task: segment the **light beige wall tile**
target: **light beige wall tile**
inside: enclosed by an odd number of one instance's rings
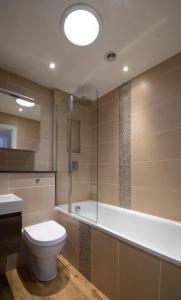
[[[104,164],[102,163],[99,164],[99,170],[98,177],[99,183],[105,183],[114,184],[118,185],[119,183],[119,165],[117,164],[113,164],[107,163],[105,162]]]
[[[91,247],[92,263],[91,261],[92,267],[92,272],[91,276],[93,284],[104,293],[112,300],[118,300],[118,240],[98,230],[92,228],[92,243]]]
[[[181,169],[180,157],[181,149],[180,143],[181,127],[181,87],[180,83],[181,73],[181,52],[179,54],[155,67],[139,76],[132,81],[132,115],[131,120],[132,136],[131,140],[132,170],[132,209],[134,209],[164,217],[179,220],[181,219],[179,198],[181,187],[180,183]]]
[[[117,88],[109,92],[100,98],[98,100],[98,107],[100,107],[106,104],[109,106],[111,106],[112,102],[116,101],[114,102],[117,103],[117,99],[119,96],[119,88]]]
[[[119,154],[119,143],[117,140],[116,142],[112,142],[104,144],[99,145],[98,150],[98,155],[99,163],[107,163],[109,162],[111,164],[116,163],[118,162]]]
[[[55,204],[55,190],[54,186],[41,186],[43,187],[39,187],[19,188],[11,188],[10,187],[9,192],[14,194],[18,196],[23,199],[22,209],[23,213],[29,213],[46,210],[52,210]]]
[[[119,300],[128,300],[132,299],[137,300],[143,299],[148,300],[158,300],[159,290],[159,279],[160,261],[155,257],[139,250],[139,249],[135,248],[124,243],[120,242],[119,247]]]
[[[159,64],[147,71],[146,71],[134,79],[133,82],[136,86],[140,80],[145,79],[151,81],[149,80],[153,80],[162,74],[166,73],[171,70],[172,70],[181,66],[181,53],[179,53],[166,60]]]
[[[72,186],[72,198],[73,202],[79,201],[90,200],[90,181],[84,182],[86,181],[81,182],[77,182],[73,181]]]
[[[40,142],[40,146],[39,151],[35,152],[34,155],[35,162],[38,161],[36,162],[43,161],[47,161],[51,163],[52,165],[52,143],[49,139],[45,139],[41,138]],[[49,169],[52,170],[52,169],[53,168]]]
[[[11,173],[13,174],[9,174],[9,188],[31,187],[48,186],[54,186],[55,184],[55,176],[54,174],[34,173],[29,174],[27,173]],[[36,182],[37,178],[40,181]]]
[[[117,186],[119,178],[118,168],[119,164],[119,126],[118,128],[119,120],[119,89],[116,89],[99,99],[98,105],[99,107],[99,111],[98,120],[99,124],[98,133],[99,140],[98,151],[98,161],[99,191],[99,200],[104,202],[113,204],[118,205],[119,198]],[[117,184],[113,186],[112,183]]]
[[[98,136],[99,138],[98,143],[100,144],[104,143],[103,144],[110,142],[119,140],[119,126],[118,117],[117,120],[109,122],[103,124],[98,127]],[[96,138],[96,131],[95,133],[94,132]],[[96,128],[93,130],[97,130]]]
[[[180,128],[181,126],[181,119],[180,115],[181,107],[181,98],[178,99],[166,102],[153,107],[147,110],[141,111],[136,112],[132,114],[131,123],[132,136],[146,135],[148,134],[155,133],[160,131],[164,131],[172,129]],[[181,93],[180,91],[180,98],[181,97]]]
[[[63,204],[68,203],[69,199],[69,184],[67,183],[62,183],[59,181],[58,180],[57,187],[57,201],[59,204]]]
[[[78,221],[73,218],[66,215],[62,214],[58,212],[57,219],[57,220],[60,224],[66,228],[67,236],[65,245],[62,253],[65,258],[74,266],[78,269],[79,269],[79,221]]]
[[[24,227],[39,223],[44,222],[51,220],[56,220],[56,214],[54,209],[48,210],[47,211],[45,206],[45,210],[43,210],[31,213],[24,213],[22,217],[22,226]]]
[[[177,130],[172,130],[159,133],[157,133],[145,136],[140,136],[132,138],[132,161],[145,161],[160,160],[177,159],[181,159],[181,129],[175,129]]]
[[[108,204],[119,206],[119,185],[107,183],[99,183],[98,186],[98,201],[107,203]]]
[[[181,207],[181,190],[158,189],[146,187],[132,187],[132,199],[131,208],[134,210],[165,218],[172,219],[181,222],[181,213],[180,215]]]
[[[176,97],[180,97],[180,83],[179,79],[181,75],[181,66],[180,62],[181,58],[181,54],[174,56],[171,60],[166,61],[152,69],[142,74],[136,78],[132,82],[132,112],[142,110],[158,104],[159,103],[163,103],[167,101]],[[172,59],[172,64],[171,62]]]
[[[158,161],[142,162],[138,162],[132,163],[132,186],[139,186],[157,188],[170,189],[174,189],[181,190],[181,180],[180,182],[181,174],[181,160],[166,160],[164,161]]]
[[[117,120],[119,116],[119,102],[118,102],[116,97],[113,96],[113,98],[110,97],[110,99],[104,102],[104,98],[103,98],[99,100],[101,102],[102,100],[102,104],[99,107],[98,113],[98,117],[99,125],[105,123],[112,121]],[[107,97],[109,96],[107,95],[106,95]]]
[[[180,300],[181,298],[181,283],[180,285],[181,279],[181,268],[173,265],[164,261],[162,261],[161,268],[161,277],[160,296],[160,300]]]
[[[42,118],[40,129],[40,134],[42,139],[50,139],[51,136],[52,138],[53,126],[53,120],[50,118],[46,119]]]

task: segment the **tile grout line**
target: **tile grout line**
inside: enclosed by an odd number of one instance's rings
[[[148,82],[151,82],[156,80],[161,77],[165,76],[165,75],[170,73],[171,72],[172,72],[181,68],[181,64],[180,63],[178,64],[173,66],[166,70],[161,72],[162,73],[158,73],[158,75],[153,75],[153,78],[152,75],[150,79],[147,79]],[[140,78],[142,78],[148,71],[148,70],[146,71],[145,71],[137,77],[135,77],[135,79],[139,79],[140,82]],[[164,62],[162,62],[160,63],[149,70],[149,71],[151,71],[155,68],[161,67],[159,66]]]
[[[10,186],[9,182],[10,176],[8,173],[8,193],[10,192],[10,187],[9,186]]]
[[[132,160],[131,162],[133,166],[133,164],[142,163],[152,163],[153,161],[153,163],[157,162],[161,162],[174,161],[181,161],[181,158],[171,158],[167,159],[161,159],[163,160],[159,159],[147,160]]]
[[[154,190],[165,191],[174,191],[181,192],[181,189],[173,188],[158,187],[152,186],[144,186],[136,185],[132,185],[132,190],[133,188],[148,189]]]
[[[131,139],[136,139],[140,138],[145,137],[153,136],[166,133],[179,130],[181,129],[181,126],[178,127],[170,128],[169,129],[161,130],[145,134],[143,134],[131,135]]]
[[[160,298],[161,296],[161,267],[162,263],[160,258],[159,271],[159,283],[158,296],[158,300],[162,299]]]
[[[119,260],[120,245],[120,241],[118,239],[118,277],[117,281],[118,287],[118,300],[120,297],[119,298],[120,294],[120,287],[119,283],[120,269],[119,262],[120,258]]]
[[[12,189],[14,190],[19,189],[24,189],[39,188],[50,187],[54,187],[54,185],[40,185],[38,186],[23,186],[9,187],[9,190],[13,190]]]
[[[152,105],[146,108],[141,109],[137,111],[133,111],[132,110],[131,115],[144,111],[147,111],[152,110],[156,107],[158,107],[162,105],[166,104],[172,101],[180,100],[180,96],[176,97],[170,98],[169,99],[163,102],[159,102],[158,104]]]

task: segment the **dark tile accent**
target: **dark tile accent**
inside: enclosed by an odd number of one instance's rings
[[[120,87],[119,116],[120,119],[119,124],[119,139],[120,143],[119,148],[119,172],[120,194],[120,206],[126,208],[130,208],[131,206],[131,82],[128,82]]]
[[[79,256],[79,270],[90,282],[91,280],[91,227],[88,225],[82,222],[79,222],[79,243],[80,247]]]

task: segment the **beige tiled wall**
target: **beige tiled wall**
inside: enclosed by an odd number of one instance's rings
[[[23,227],[29,225],[50,219],[54,217],[55,195],[55,177],[54,173],[0,173],[0,194],[8,193],[16,195],[23,199],[22,210]],[[38,183],[36,183],[36,179],[39,179]]]
[[[102,202],[108,203],[114,205],[119,205],[119,89],[115,89],[106,95],[100,98],[98,104],[99,107],[98,112],[98,200]]]
[[[181,54],[179,54],[139,76],[132,81],[132,101],[131,105],[132,113],[131,119],[132,169],[132,196],[131,205],[132,209],[176,220],[181,221],[181,203],[180,199],[181,193],[181,141],[180,143],[181,134]]]
[[[41,134],[40,150],[37,152],[22,151],[14,150],[6,150],[0,149],[0,169],[17,170],[52,170],[52,156],[53,138],[52,129],[53,107],[53,94],[51,90],[36,83],[0,68],[0,87],[5,88],[10,90],[36,99],[38,103],[42,106],[41,117],[41,129],[40,136]]]
[[[181,54],[178,54],[134,79],[131,83],[131,148],[132,166],[131,170],[132,184],[131,209],[140,211],[172,219],[181,221],[181,203],[180,199],[181,193],[181,144],[180,140],[181,132]],[[99,137],[98,141],[99,155],[98,163],[99,189],[99,201],[120,206],[119,199],[119,93],[117,88],[111,92],[99,99]]]

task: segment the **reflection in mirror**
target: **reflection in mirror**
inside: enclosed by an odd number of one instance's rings
[[[18,95],[12,92],[1,89],[0,92],[0,148],[16,149],[23,150],[36,151],[39,149],[40,139],[40,126],[41,106],[39,105],[32,99],[24,96]]]

